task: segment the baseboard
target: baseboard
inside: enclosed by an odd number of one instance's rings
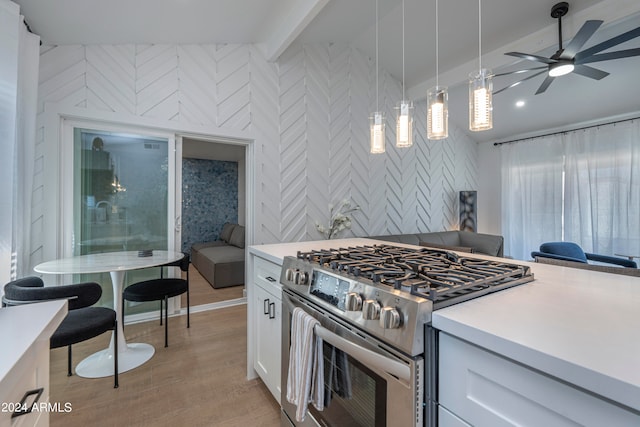
[[[195,306],[190,307],[190,313],[195,313],[225,308],[248,303],[246,297],[245,297],[240,298]],[[126,317],[125,325],[140,323],[158,319],[160,312],[158,310],[148,312],[128,315]],[[181,308],[181,310],[177,312],[169,314],[169,317],[184,315],[186,315],[186,308]]]

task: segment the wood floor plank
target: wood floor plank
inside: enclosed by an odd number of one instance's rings
[[[235,299],[243,297],[243,292],[244,286],[236,286],[214,289],[192,264],[189,268],[190,294],[190,300],[191,306],[201,305]],[[186,307],[186,294],[181,295],[181,307]]]
[[[164,327],[155,321],[125,326],[125,333],[128,342],[145,342],[153,345],[156,351],[153,357],[142,366],[120,375],[120,387],[113,390],[113,378],[86,379],[76,376],[66,377],[66,349],[51,350],[51,402],[70,403],[73,410],[67,413],[50,413],[51,427],[100,426],[173,426],[178,425],[201,426],[280,426],[280,407],[260,379],[250,381],[246,380],[246,304],[221,309],[196,313],[191,315],[191,327],[187,330],[185,315],[169,318],[169,348],[164,348]],[[74,346],[74,366],[85,357],[107,346],[110,337],[108,333],[103,336]]]

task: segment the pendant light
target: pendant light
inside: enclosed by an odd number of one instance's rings
[[[402,0],[402,93],[403,91],[402,101],[399,101],[396,108],[397,112],[396,125],[396,147],[410,147],[413,143],[413,106],[412,102],[405,99],[405,1]]]
[[[438,79],[439,71],[439,61],[438,16],[438,0],[435,0],[435,6],[436,10],[435,14],[436,44],[436,86],[429,89],[427,93],[427,138],[431,140],[436,140],[443,139],[448,137],[448,93],[446,87],[440,87]]]
[[[482,68],[481,53],[481,0],[478,0],[479,18],[479,70],[469,74],[469,127],[471,131],[482,131],[492,129],[493,125],[492,108],[492,91],[493,91],[491,70]]]
[[[379,110],[379,61],[378,56],[379,44],[378,0],[375,1],[375,17],[376,21],[375,26],[375,38],[376,60],[375,64],[376,70],[376,111],[370,116],[370,152],[373,154],[385,153],[385,122],[384,113]]]

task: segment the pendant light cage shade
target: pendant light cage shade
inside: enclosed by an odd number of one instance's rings
[[[385,118],[383,112],[375,112],[370,118],[370,152],[373,154],[377,154],[384,153],[386,144],[385,129]]]
[[[429,89],[427,96],[427,136],[429,140],[436,140],[443,139],[448,137],[448,93],[446,87],[436,86]]]
[[[480,69],[469,74],[469,127],[471,131],[482,131],[492,129],[493,125],[493,121],[492,92],[493,92],[492,73],[490,69]]]
[[[396,147],[409,147],[413,145],[413,103],[407,100],[403,100],[398,102],[396,109],[397,113],[396,122]]]

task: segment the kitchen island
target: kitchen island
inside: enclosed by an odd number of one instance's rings
[[[513,425],[521,422],[518,417],[545,419],[548,425],[570,425],[574,422],[587,425],[640,425],[640,287],[640,278],[525,262],[507,261],[530,266],[535,276],[535,281],[436,311],[432,315],[432,326],[441,331],[440,380],[441,425]],[[254,246],[249,248],[251,266],[256,258],[272,264],[274,275],[283,257],[302,250],[389,243],[367,239],[344,239],[338,240]],[[255,320],[249,308],[249,326],[248,377],[255,377]],[[464,370],[448,362],[460,358]],[[248,294],[252,294],[253,283],[249,281]],[[271,348],[280,355],[278,346],[274,344]],[[599,424],[598,416],[609,423]],[[277,289],[278,274],[273,284]]]

